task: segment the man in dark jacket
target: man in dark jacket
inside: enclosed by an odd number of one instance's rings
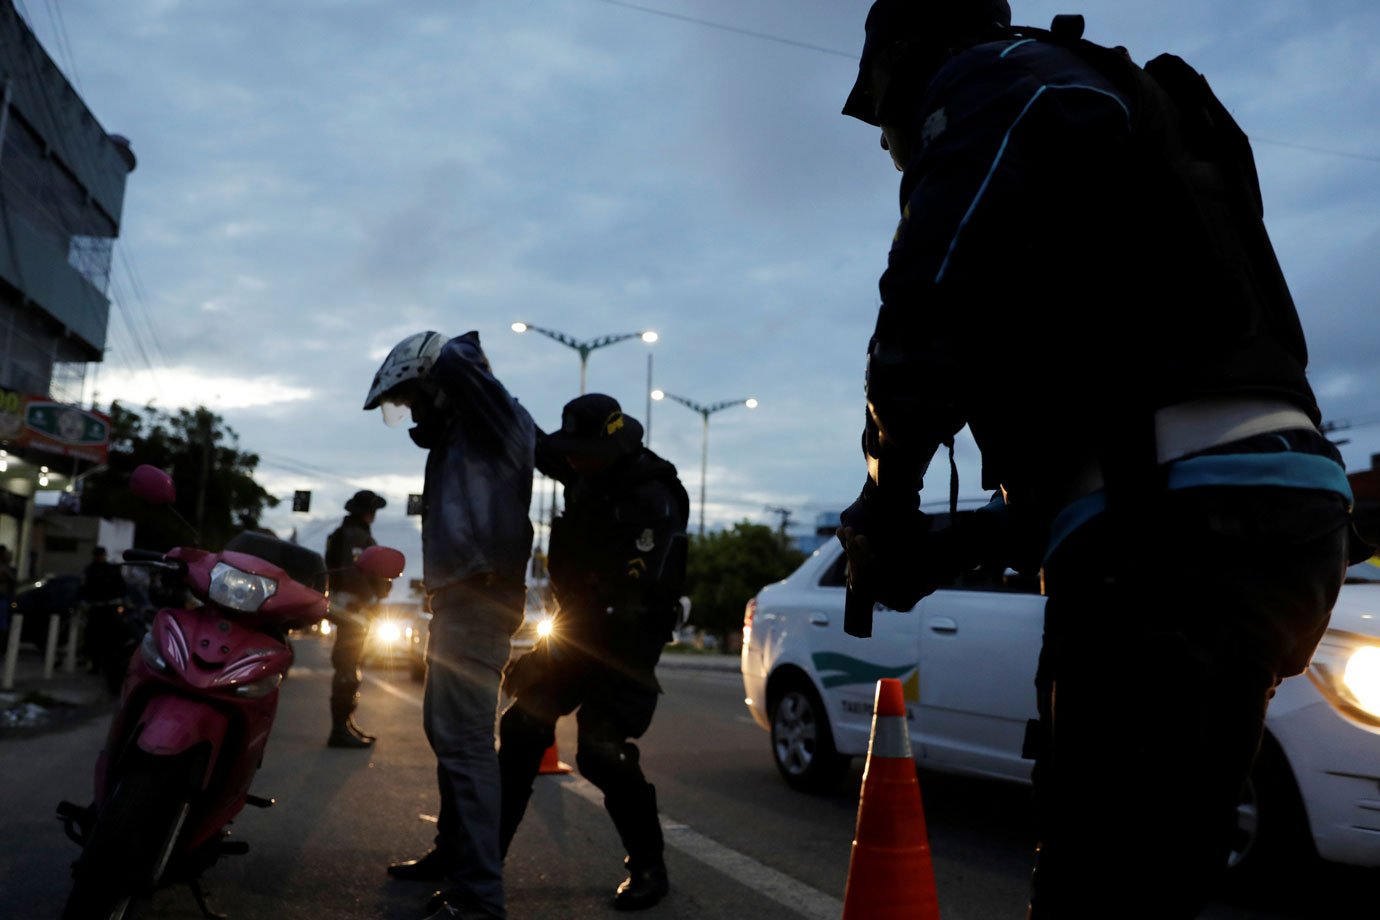
[[[80,590],[80,598],[86,608],[86,621],[84,633],[84,651],[92,673],[98,672],[121,640],[123,606],[125,602],[128,586],[119,566],[110,562],[105,547],[97,546],[93,548],[91,560],[83,572]]]
[[[494,746],[494,722],[502,670],[510,653],[511,637],[523,620],[526,571],[534,539],[529,517],[534,463],[535,427],[529,414],[495,377],[475,331],[449,340],[434,332],[422,332],[399,342],[378,371],[364,408],[382,407],[385,421],[396,425],[409,415],[415,424],[408,433],[427,452],[422,515],[423,573],[431,613],[423,717],[427,737],[437,757],[440,809],[434,849],[420,859],[390,865],[389,875],[406,880],[451,882],[432,917],[499,918],[506,916],[499,842],[499,772]]]
[[[869,11],[859,76],[843,112],[877,127],[901,177],[901,219],[880,284],[882,302],[868,352],[865,448],[870,476],[839,531],[850,560],[851,609],[865,612],[873,599],[904,610],[1000,542],[1017,567],[1041,568],[1048,602],[1036,690],[1041,718],[1029,734],[1041,841],[1030,901],[1032,920],[1105,916],[1166,920],[1196,916],[1227,859],[1240,791],[1260,742],[1266,705],[1279,681],[1304,669],[1326,626],[1348,557],[1350,492],[1339,455],[1318,430],[1319,412],[1304,372],[1308,356],[1296,311],[1265,232],[1249,144],[1197,75],[1176,59],[1159,58],[1143,73],[1121,52],[1078,44],[1082,21],[1064,20],[1057,34],[1011,29],[1007,0],[878,0]],[[984,490],[1000,490],[998,501],[937,534],[918,510],[918,493],[932,456],[966,424],[982,452]],[[1107,815],[1129,792],[1136,800],[1137,827],[1109,848]]]
[[[641,771],[635,740],[649,728],[660,688],[653,672],[678,616],[684,576],[689,501],[673,466],[641,445],[642,427],[605,394],[588,394],[565,405],[560,431],[538,441],[537,463],[542,472],[565,484],[566,510],[553,524],[549,556],[550,578],[559,607],[551,635],[509,666],[505,687],[517,698],[501,719],[502,844],[505,855],[527,805],[544,754],[553,743],[556,719],[578,708],[578,766],[582,775],[604,792],[606,808],[624,844],[629,877],[618,887],[613,905],[626,911],[650,907],[666,894],[668,886],[655,793]]]
[[[328,536],[325,559],[329,574],[330,617],[337,627],[331,657],[334,670],[330,703],[332,727],[327,744],[332,747],[368,748],[376,741],[375,737],[360,730],[353,720],[353,713],[357,707],[362,676],[360,670],[370,623],[377,601],[386,596],[391,586],[389,580],[372,578],[355,568],[354,563],[365,548],[376,545],[370,529],[378,510],[386,506],[386,500],[367,489],[356,493],[345,503],[346,516],[339,527]]]

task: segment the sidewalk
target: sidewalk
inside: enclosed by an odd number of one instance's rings
[[[100,675],[90,674],[80,665],[70,674],[63,670],[63,657],[60,653],[50,678],[43,677],[44,654],[42,650],[31,645],[21,645],[17,656],[13,685],[10,689],[0,689],[0,740],[29,735],[110,712],[114,703]],[[0,643],[0,668],[2,668],[4,646]]]
[[[741,660],[740,654],[703,653],[677,652],[668,647],[662,654],[658,666],[664,668],[695,670],[708,670],[728,672],[740,672]]]

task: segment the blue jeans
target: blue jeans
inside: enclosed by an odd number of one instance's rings
[[[494,730],[501,673],[510,653],[510,639],[522,617],[523,589],[461,586],[435,596],[427,651],[428,669],[424,695],[423,719],[427,738],[437,758],[437,772],[441,803],[435,847],[452,857],[458,868],[452,879],[455,895],[452,906],[467,910],[480,910],[499,918],[505,917],[499,837],[501,793]]]

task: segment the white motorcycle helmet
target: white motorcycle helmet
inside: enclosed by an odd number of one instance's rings
[[[442,347],[448,339],[436,331],[425,331],[408,336],[391,350],[376,374],[363,407],[365,412],[381,406],[384,422],[390,427],[397,427],[410,418],[410,403],[404,399],[391,399],[392,391],[411,380],[424,380],[429,374]]]

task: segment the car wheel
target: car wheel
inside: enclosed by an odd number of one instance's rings
[[[1285,867],[1295,871],[1299,865],[1315,857],[1305,810],[1288,762],[1276,741],[1267,734],[1237,809],[1237,825],[1228,862],[1232,877],[1241,880],[1262,879]]]
[[[804,678],[794,678],[771,701],[769,714],[773,757],[778,770],[789,785],[801,791],[824,792],[836,787],[848,767],[850,758],[839,754],[835,748],[826,712],[818,695]]]

